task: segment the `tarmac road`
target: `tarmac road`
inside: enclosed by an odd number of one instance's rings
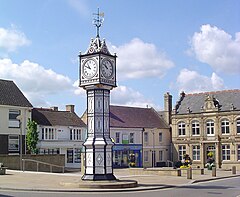
[[[183,186],[180,186],[173,188],[154,190],[123,192],[114,193],[110,192],[101,193],[91,192],[69,192],[65,193],[65,192],[61,193],[57,192],[48,192],[26,191],[13,191],[0,190],[0,197],[12,197],[10,196],[19,197],[41,197],[45,196],[52,197],[83,197],[123,197],[125,196],[130,197],[184,197],[192,197],[190,196],[197,197],[237,197],[240,193],[240,177],[235,177],[231,178],[223,179],[220,180],[208,181],[201,183],[191,184]]]

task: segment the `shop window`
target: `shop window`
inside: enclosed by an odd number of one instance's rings
[[[178,135],[181,136],[185,136],[186,135],[185,124],[184,122],[180,122],[178,125]]]
[[[230,133],[229,124],[229,120],[225,119],[221,121],[221,131],[223,135],[226,135]]]
[[[192,135],[195,136],[199,136],[200,134],[200,125],[198,121],[193,121],[192,124]]]
[[[74,150],[74,163],[80,163],[81,161],[81,149],[77,148],[75,149]]]
[[[67,163],[73,163],[73,149],[67,149]]]
[[[8,149],[10,152],[13,151],[19,151],[19,136],[17,135],[9,135],[9,143],[8,141],[9,144]]]
[[[20,126],[20,122],[17,118],[20,114],[20,110],[9,110],[9,128],[19,128]]]
[[[192,156],[193,160],[200,160],[200,145],[193,145],[192,147],[192,151],[193,155]]]
[[[222,160],[230,160],[230,145],[222,145]]]

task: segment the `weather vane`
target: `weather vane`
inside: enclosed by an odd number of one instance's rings
[[[104,14],[102,11],[100,14],[99,9],[98,7],[98,13],[93,13],[94,17],[95,16],[97,17],[93,19],[93,24],[96,26],[97,30],[97,37],[99,37],[99,30],[102,24],[103,24],[104,18],[103,19],[104,15]]]

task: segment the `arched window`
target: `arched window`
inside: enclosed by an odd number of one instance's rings
[[[229,124],[229,120],[227,119],[223,119],[221,122],[221,131],[223,135],[228,135],[230,132]]]
[[[200,135],[200,126],[199,121],[196,121],[196,120],[192,122],[192,134],[193,136],[196,135],[194,136]]]
[[[181,136],[185,136],[186,135],[185,124],[184,122],[180,122],[178,125],[178,135]]]
[[[214,121],[212,120],[208,120],[206,123],[206,132],[208,136],[213,136],[214,134]]]
[[[236,123],[237,129],[237,134],[240,134],[240,118],[238,118]]]

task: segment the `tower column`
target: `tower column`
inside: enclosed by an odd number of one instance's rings
[[[88,123],[87,138],[84,144],[85,148],[85,172],[82,178],[84,180],[116,180],[115,176],[113,175],[112,162],[112,147],[114,144],[110,138],[109,119],[110,92],[110,90],[106,89],[100,89],[96,88],[91,89],[87,89],[87,121]]]

